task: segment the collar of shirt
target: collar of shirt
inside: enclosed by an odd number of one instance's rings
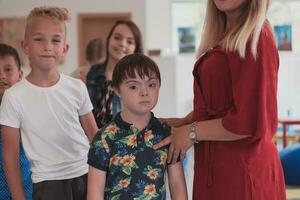
[[[162,125],[156,117],[154,117],[154,115],[151,111],[151,117],[149,122],[145,129],[152,129],[156,130],[160,129],[161,126],[162,128]],[[130,130],[130,129],[132,125],[132,124],[125,122],[121,117],[120,112],[116,115],[115,119],[114,119],[118,127],[122,128],[120,129]]]

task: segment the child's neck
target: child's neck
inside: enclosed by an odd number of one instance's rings
[[[54,69],[54,70],[43,72],[35,70],[31,70],[31,71],[26,78],[27,80],[28,81],[33,84],[40,87],[50,87],[54,85],[59,81],[60,75],[60,74],[57,69]]]
[[[136,128],[140,131],[144,129],[149,123],[151,117],[151,113],[150,112],[142,115],[138,115],[127,112],[125,111],[127,110],[123,110],[121,113],[121,115],[122,119],[128,123],[133,124],[135,128]]]

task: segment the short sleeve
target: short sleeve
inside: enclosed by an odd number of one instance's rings
[[[196,121],[197,118],[198,120],[202,119],[201,107],[200,94],[200,89],[198,81],[197,83],[197,78],[194,78],[193,88],[194,96],[193,102],[194,110],[195,111],[197,112],[193,112],[193,121]],[[194,66],[193,75],[196,76],[196,70],[194,69],[197,69],[197,65],[199,65],[200,59],[198,59],[198,60],[195,64]]]
[[[81,116],[87,114],[87,113],[92,111],[93,110],[93,106],[90,99],[87,89],[87,88],[83,82],[81,81],[80,80],[81,96],[81,105],[78,112],[79,112],[79,116]]]
[[[20,128],[21,122],[21,116],[19,112],[19,106],[16,100],[16,99],[10,91],[11,90],[6,90],[3,96],[0,108],[0,124],[2,125],[9,126],[15,128]]]
[[[245,59],[240,58],[237,53],[228,54],[228,60],[231,72],[233,104],[232,108],[227,112],[222,121],[224,128],[236,134],[246,135],[250,135],[258,138],[268,131],[275,131],[277,124],[277,79],[279,62],[277,48],[276,48],[272,33],[269,31],[263,30],[258,42],[257,57],[255,60],[249,48],[248,48]]]
[[[111,155],[110,152],[106,135],[101,131],[104,129],[100,129],[97,133],[92,142],[88,153],[88,164],[93,167],[103,171],[108,171],[109,163]]]

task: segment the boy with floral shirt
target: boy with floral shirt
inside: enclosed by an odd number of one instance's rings
[[[166,198],[166,192],[164,180],[166,168],[168,171],[168,177],[172,199],[184,200],[187,199],[187,192],[181,163],[179,162],[172,165],[167,165],[166,161],[167,159],[168,147],[164,147],[160,149],[156,150],[152,148],[154,144],[169,136],[171,127],[161,124],[151,111],[157,102],[161,80],[159,70],[156,64],[149,58],[141,54],[132,54],[125,57],[119,61],[114,70],[112,79],[112,83],[116,93],[121,99],[123,103],[123,110],[108,124],[101,129],[96,135],[91,145],[88,157],[89,168],[88,185],[88,200],[105,199],[111,199],[160,200]]]

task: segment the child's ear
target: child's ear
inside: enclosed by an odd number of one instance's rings
[[[26,40],[25,39],[21,41],[21,47],[23,51],[27,56],[28,54],[28,45]]]
[[[21,68],[18,73],[19,73],[19,80],[18,78],[19,81],[22,80],[23,74],[23,70]]]
[[[64,57],[67,53],[69,49],[69,45],[67,44],[65,44],[63,51],[63,53]]]

